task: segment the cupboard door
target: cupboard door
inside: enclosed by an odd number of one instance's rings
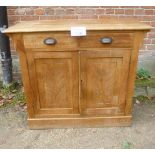
[[[126,94],[129,65],[129,63],[131,50],[129,49],[103,49],[105,50],[95,51],[81,51],[80,57],[81,63],[81,89],[80,93],[81,101],[81,107],[80,107],[82,115],[106,115],[104,116],[111,115],[123,115],[124,113]]]
[[[79,113],[79,105],[78,107],[79,98],[78,94],[79,90],[79,78],[78,72],[79,74],[78,67],[78,52],[38,52],[31,51],[27,52],[27,53],[30,78],[32,88],[36,102],[33,106],[34,106],[35,114],[36,117],[41,117],[45,116],[46,117],[54,115],[66,116]]]

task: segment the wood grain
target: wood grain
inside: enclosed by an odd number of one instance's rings
[[[32,129],[40,129],[57,128],[69,128],[67,127],[73,128],[92,127],[106,127],[127,126],[131,126],[132,117],[130,116],[118,116],[114,117],[84,117],[78,118],[80,117],[72,118],[42,118],[28,119],[29,128]]]
[[[129,75],[128,84],[127,96],[126,103],[125,111],[126,115],[131,114],[132,110],[132,99],[134,92],[134,84],[136,76],[136,72],[138,59],[139,48],[141,47],[142,43],[145,33],[146,32],[141,31],[143,32],[137,32],[136,31],[133,45],[133,49],[131,55],[130,68],[128,72]]]
[[[68,50],[69,49],[77,49],[78,45],[77,46],[78,41],[77,43],[77,38],[75,37],[71,37],[69,32],[63,32],[59,33],[61,32],[53,33],[55,32],[51,33],[51,32],[49,33],[28,33],[24,34],[24,45],[26,49],[33,49],[42,50],[55,51],[60,50],[58,51],[63,51],[64,49]],[[48,38],[53,38],[58,42],[54,45],[46,45],[44,42],[45,38],[46,39]],[[37,38],[37,42],[36,40]]]
[[[83,99],[82,97],[81,102],[83,108],[82,113],[86,115],[119,115],[124,113],[125,102],[126,94],[127,78],[127,74],[129,67],[129,65],[131,49],[106,49],[108,50],[88,51],[82,51],[81,54],[81,71],[82,87]]]
[[[125,30],[150,30],[151,28],[152,27],[148,25],[140,22],[136,20],[126,19],[127,20],[115,19],[114,18],[111,20],[112,19],[92,20],[85,19],[81,20],[73,20],[75,19],[69,20],[61,20],[35,21],[31,21],[21,22],[15,25],[10,27],[2,32],[7,33],[13,33],[38,32],[48,32],[55,31],[53,32],[60,31],[70,31],[71,27],[74,26],[84,26],[88,29],[87,30]]]
[[[29,118],[34,118],[35,116],[35,111],[33,106],[34,106],[35,101],[33,93],[31,88],[32,88],[31,84],[30,83],[30,79],[28,67],[27,61],[27,57],[25,51],[24,45],[23,42],[23,38],[22,34],[14,34],[16,35],[11,35],[12,38],[14,43],[15,48],[19,53],[19,57],[22,75],[22,78],[24,87],[24,91],[26,96],[27,105],[28,115]]]
[[[79,83],[78,77],[79,79],[78,72],[78,53],[76,52],[28,52],[27,54],[28,62],[28,66],[30,74],[30,78],[33,92],[34,92],[35,102],[36,100],[35,107],[35,108],[37,112],[36,114],[51,114],[55,115],[59,114],[63,115],[64,114],[72,114],[79,113],[79,107],[78,102],[79,98],[78,91],[78,81]]]
[[[88,31],[87,34],[87,36],[83,37],[82,36],[79,40],[79,46],[82,48],[127,48],[132,47],[133,41],[133,35],[135,34],[128,32],[129,33],[125,33],[120,31],[119,32],[113,31],[115,32],[109,31],[111,32],[103,31]],[[105,38],[106,37],[110,38],[112,39],[112,43],[108,44],[103,44],[100,42],[101,38]]]
[[[15,47],[19,54],[20,62],[22,73],[24,87],[27,100],[28,110],[28,121],[30,129],[38,129],[63,127],[92,127],[115,126],[127,126],[131,125],[132,100],[137,63],[139,49],[142,44],[145,33],[152,28],[148,25],[130,20],[124,21],[107,20],[69,20],[41,21],[24,22],[11,27],[4,31],[7,35],[11,37],[14,43]],[[70,37],[70,26],[86,26],[87,30],[87,36],[83,37]],[[48,46],[44,44],[44,39],[48,38],[51,37],[57,40],[57,44]],[[112,37],[112,44],[101,44],[99,40],[103,37]]]

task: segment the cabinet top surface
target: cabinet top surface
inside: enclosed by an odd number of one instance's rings
[[[138,20],[130,19],[122,19],[124,20],[118,19],[112,19],[94,20],[89,20],[85,19],[81,20],[77,19],[78,20],[74,19],[70,20],[57,20],[39,21],[27,21],[18,23],[13,26],[11,26],[3,31],[5,33],[12,33],[31,32],[39,32],[58,31],[70,31],[71,27],[85,26],[87,30],[145,30],[147,31],[151,29],[152,28],[151,26],[137,21]]]

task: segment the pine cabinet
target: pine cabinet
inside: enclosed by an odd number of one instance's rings
[[[145,34],[152,28],[148,25],[132,20],[127,22],[119,20],[114,21],[112,20],[56,20],[54,21],[44,21],[20,23],[5,30],[4,33],[5,33],[12,38],[14,45],[19,54],[21,68],[28,109],[28,124],[31,129],[69,127],[92,127],[115,126],[127,126],[131,125],[132,113],[132,98],[134,90],[134,83],[139,49]],[[71,36],[71,27],[80,27],[82,26],[86,27],[86,36]]]

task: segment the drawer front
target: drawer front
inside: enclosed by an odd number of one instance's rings
[[[98,32],[89,32],[88,31],[87,36],[83,37],[80,38],[79,42],[79,46],[82,48],[113,48],[111,47],[117,48],[121,48],[119,47],[125,48],[132,47],[133,43],[134,34],[133,33],[129,33],[125,32],[127,33],[115,32],[102,32],[96,31]]]
[[[73,50],[81,48],[122,48],[127,48],[132,47],[133,43],[134,35],[133,33],[109,32],[105,32],[95,31],[97,32],[91,31],[93,32],[87,32],[87,35],[83,37],[74,37],[70,36],[70,32],[60,32],[40,33],[28,33],[24,34],[24,44],[26,49],[35,49],[39,50],[39,49],[47,51],[57,51],[62,50],[60,51],[67,50]]]
[[[52,51],[59,50],[73,49],[77,48],[77,41],[75,37],[71,37],[69,32],[60,32],[54,33],[49,32],[51,33],[30,33],[24,34],[23,39],[24,37],[24,44],[25,48],[30,49],[37,49],[37,50],[41,49],[49,51],[52,50]],[[55,42],[52,41],[54,40]]]

